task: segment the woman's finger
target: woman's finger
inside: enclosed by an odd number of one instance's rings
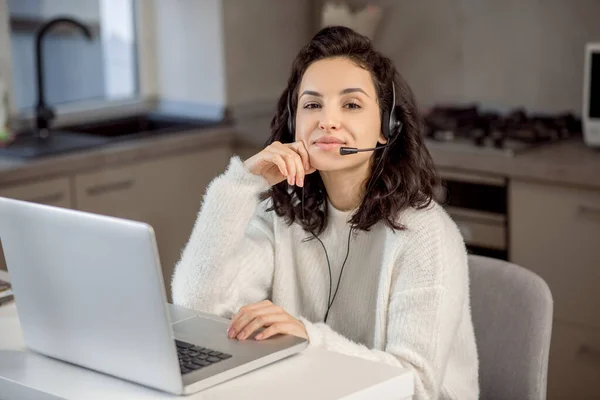
[[[302,141],[301,141],[293,143],[296,147],[298,152],[302,157],[303,161],[306,165],[304,165],[305,171],[304,169],[304,174],[305,176],[313,173],[317,170],[313,167],[310,162],[310,156],[304,142]]]
[[[256,337],[257,340],[263,340],[271,337],[277,334],[289,334],[294,335],[294,322],[287,322],[283,322],[275,323],[271,325],[264,330],[259,334]]]
[[[276,310],[271,310],[271,311],[264,313],[257,314],[253,313],[246,313],[241,316],[228,330],[227,335],[231,338],[237,337],[239,339],[241,338],[240,333],[250,325],[254,321],[258,318],[263,318],[267,315],[275,315],[282,314]]]
[[[305,172],[310,170],[310,160],[308,152],[305,147],[303,142],[302,141],[298,141],[293,143],[289,146],[291,147],[301,156]]]
[[[294,185],[296,180],[298,165],[296,159],[301,157],[296,152],[292,150],[287,146],[280,145],[273,148],[273,151],[280,155],[284,159],[286,164],[286,168],[288,172],[288,182],[290,185]]]
[[[291,186],[295,184],[296,170],[297,169],[295,160],[293,155],[286,151],[281,154],[282,158],[284,159],[286,163],[286,167],[289,172],[288,178],[288,182]]]
[[[289,173],[286,166],[286,163],[280,154],[272,152],[269,153],[264,156],[267,160],[271,162],[277,166],[281,174],[287,178],[289,175]]]
[[[230,338],[236,337],[242,330],[256,318],[266,315],[273,314],[280,314],[284,312],[277,306],[272,305],[270,306],[266,306],[262,308],[251,310],[247,310],[240,314],[230,325],[227,332]]]
[[[305,163],[304,159],[302,155],[299,151],[297,142],[286,145],[281,151],[289,155],[295,164],[295,171],[294,182],[291,184],[295,184],[299,186],[303,186],[305,171]]]
[[[233,316],[231,320],[230,327],[239,317],[245,313],[252,312],[252,311],[273,306],[275,305],[269,300],[265,300],[260,302],[246,305],[240,308],[237,313]]]
[[[284,313],[269,313],[267,314],[255,316],[255,318],[243,328],[237,336],[236,336],[238,340],[244,340],[251,336],[255,332],[260,328],[267,327],[275,323],[283,322],[289,320],[290,316]]]
[[[288,146],[285,145],[279,142],[275,142],[270,145],[270,151],[281,156],[284,161],[286,165],[286,169],[288,173],[287,176],[288,184],[292,184],[293,177],[295,177],[295,163],[292,162],[290,158],[291,158],[288,150]]]
[[[304,183],[305,170],[301,156],[296,152],[295,151],[290,149],[290,151],[294,153],[296,155],[294,159],[296,166],[296,175],[295,184],[298,186],[302,187]]]

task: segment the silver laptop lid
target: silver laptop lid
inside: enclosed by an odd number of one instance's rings
[[[175,393],[182,393],[182,382],[168,314],[160,264],[153,229],[147,224],[71,210],[8,199],[0,197],[0,235],[15,294],[16,304],[25,342],[29,348],[53,357],[152,387]]]

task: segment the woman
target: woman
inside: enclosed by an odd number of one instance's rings
[[[395,70],[390,60],[374,50],[368,39],[343,26],[322,29],[297,56],[285,91],[281,96],[271,126],[272,133],[264,149],[244,162],[233,156],[225,173],[210,183],[190,239],[175,270],[172,286],[174,303],[233,319],[227,333],[232,340],[266,340],[276,334],[289,334],[307,338],[310,345],[414,370],[417,399],[472,399],[478,397],[478,361],[470,310],[467,259],[464,243],[456,226],[431,195],[437,180],[432,161],[422,139],[423,125],[411,91]],[[366,151],[339,150],[343,147]]]

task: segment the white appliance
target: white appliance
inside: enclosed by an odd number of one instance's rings
[[[600,43],[587,43],[585,50],[584,73],[582,123],[584,142],[589,146],[600,147]]]

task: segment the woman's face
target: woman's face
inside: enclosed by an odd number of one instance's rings
[[[372,151],[340,156],[340,147],[370,148],[386,141],[381,131],[381,118],[376,91],[370,72],[357,66],[348,58],[330,58],[313,62],[305,72],[299,86],[296,116],[296,139],[304,142],[309,153],[312,167],[322,171],[330,171],[354,168],[369,161],[372,156]]]

